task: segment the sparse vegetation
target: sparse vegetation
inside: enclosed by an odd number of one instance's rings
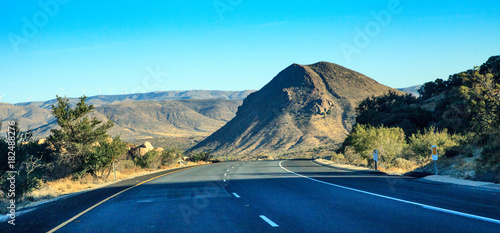
[[[490,181],[500,182],[500,157],[498,152],[500,143],[499,137],[500,127],[500,55],[492,58],[480,67],[450,76],[448,80],[437,79],[436,81],[425,83],[419,90],[420,97],[416,98],[408,95],[398,95],[394,93],[389,93],[383,96],[366,98],[357,108],[358,115],[356,119],[357,123],[339,151],[343,155],[335,154],[331,160],[339,161],[346,160],[349,164],[361,159],[367,160],[366,165],[370,165],[369,154],[373,149],[378,149],[382,156],[383,168],[398,167],[404,170],[412,169],[413,165],[424,166],[430,161],[430,148],[433,144],[438,146],[441,164],[452,166],[461,159],[467,168],[474,170],[461,177]],[[478,149],[482,151],[480,157],[476,158],[474,151]]]
[[[203,152],[195,153],[190,156],[190,160],[194,162],[198,162],[201,161],[207,162],[211,160],[213,156],[210,151],[205,151],[207,152]]]
[[[368,126],[360,124],[357,124],[354,128],[352,132],[346,140],[347,147],[351,147],[361,159],[365,160],[370,164],[372,159],[373,150],[377,149],[380,155],[379,159],[387,164],[392,164],[397,157],[401,157],[408,146],[405,140],[405,135],[403,130],[399,127],[393,128]]]
[[[17,123],[13,125],[8,126],[12,128],[13,136],[8,135],[7,137],[0,138],[0,157],[1,161],[9,161],[8,156],[14,155],[14,162],[12,168],[9,167],[9,163],[5,162],[0,163],[0,184],[2,193],[5,195],[9,194],[11,174],[7,171],[16,171],[14,176],[15,180],[15,196],[11,196],[11,198],[20,199],[26,194],[41,186],[41,178],[43,173],[46,168],[46,162],[50,160],[50,150],[48,149],[46,144],[38,144],[32,137],[31,130],[21,131]]]
[[[161,165],[161,161],[160,152],[154,150],[148,152],[144,155],[143,156],[139,156],[134,159],[134,163],[138,166],[142,168],[152,168],[156,169],[157,168]]]
[[[417,161],[421,164],[425,162],[429,162],[430,160],[429,152],[432,145],[436,145],[438,149],[438,154],[442,157],[453,157],[456,152],[456,148],[463,144],[465,139],[462,135],[450,135],[446,129],[441,131],[437,131],[434,127],[429,127],[431,128],[425,130],[424,133],[419,133],[411,135],[409,139],[409,143],[410,153],[411,153],[408,157]]]
[[[167,166],[173,164],[178,157],[182,155],[181,151],[175,148],[172,149],[166,150],[159,152],[161,151],[154,150],[147,152],[145,155],[134,158],[134,163],[138,166],[142,168],[157,169],[161,168],[163,166]]]
[[[113,160],[117,160],[121,156],[126,153],[126,144],[121,141],[119,137],[115,137],[114,139],[109,138],[108,140],[104,140],[91,150],[86,152],[83,156],[83,162],[82,167],[86,170],[82,170],[81,173],[89,173],[95,178],[107,179],[110,173]]]

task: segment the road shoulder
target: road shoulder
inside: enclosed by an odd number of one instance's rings
[[[447,184],[451,184],[465,186],[493,191],[500,192],[500,184],[493,183],[489,182],[485,182],[468,180],[461,179],[448,176],[440,175],[431,175],[423,177],[416,179],[422,182],[442,183]],[[382,172],[375,170],[363,167],[353,166],[355,165],[338,164],[328,160],[322,159],[316,159],[312,161],[317,164],[343,170],[351,171],[355,171],[378,172],[382,174]]]

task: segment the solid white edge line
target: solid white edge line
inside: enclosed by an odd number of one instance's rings
[[[279,225],[278,225],[271,220],[265,216],[263,215],[259,215],[259,217],[265,221],[270,225],[273,227],[279,227]]]
[[[326,182],[312,178],[293,172],[282,166],[282,160],[279,164],[281,168],[288,172],[298,176],[304,178],[320,183],[336,187],[366,194],[383,198],[396,201],[414,205],[419,206],[423,208],[452,214],[461,216],[475,219],[489,222],[493,223],[500,224],[500,220],[480,216],[446,209],[432,206],[419,203],[405,200],[391,197],[373,193],[365,191],[347,187]]]
[[[235,193],[231,193],[237,198],[242,198],[237,194]]]

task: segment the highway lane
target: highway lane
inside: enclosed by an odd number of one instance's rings
[[[60,198],[56,201],[52,201],[38,206],[26,208],[22,210],[22,214],[17,214],[15,227],[6,222],[0,222],[0,232],[25,232],[29,233],[38,232],[47,232],[60,224],[85,210],[106,198],[132,187],[138,184],[158,176],[181,170],[187,168],[183,167],[184,168],[176,168],[157,172],[117,182],[98,189],[82,192],[77,195],[67,195]]]
[[[106,202],[57,231],[58,232],[259,232],[268,227],[267,223],[261,219],[254,209],[248,206],[234,195],[226,191],[228,183],[223,181],[230,171],[242,164],[232,163],[220,163],[186,170],[162,177],[132,189]]]
[[[328,185],[303,178],[299,179],[289,177],[285,174],[277,175],[284,170],[273,162],[267,166],[257,164],[249,165],[229,186],[230,190],[235,192],[244,193],[256,203],[286,232],[439,232],[498,232],[500,228],[498,224],[428,209],[412,204],[405,203]],[[500,204],[499,193],[474,189],[458,186],[429,183],[423,183],[411,178],[403,178],[363,172],[351,172],[334,169],[318,165],[306,160],[294,160],[282,162],[283,167],[323,182],[356,188],[379,194],[420,203],[435,207],[475,214],[500,220]],[[256,176],[260,177],[269,176],[260,182],[248,182],[244,177]],[[261,190],[273,190],[272,194]],[[282,177],[277,180],[271,177]]]
[[[148,182],[127,191],[105,202],[60,228],[57,232],[499,232],[500,222],[488,222],[487,219],[500,219],[500,193],[459,186],[421,182],[415,179],[390,176],[365,172],[351,172],[318,165],[309,160],[290,160],[286,161],[265,161],[221,163],[203,166],[177,172]],[[470,214],[487,218],[483,219],[457,215],[461,213]],[[447,213],[442,210],[451,210],[457,212]]]

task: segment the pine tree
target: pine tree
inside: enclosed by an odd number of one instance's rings
[[[94,109],[94,105],[87,105],[84,101],[88,98],[85,96],[80,97],[78,102],[74,108],[72,108],[67,98],[57,96],[57,105],[52,105],[52,112],[57,121],[59,128],[51,130],[52,134],[49,136],[49,140],[59,153],[62,160],[70,168],[67,172],[71,173],[75,172],[86,172],[85,163],[85,155],[90,153],[94,147],[108,137],[106,133],[113,125],[112,120],[104,123],[95,117],[87,117]]]

